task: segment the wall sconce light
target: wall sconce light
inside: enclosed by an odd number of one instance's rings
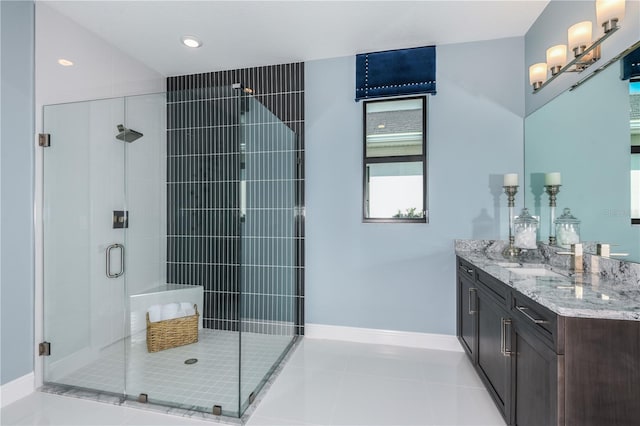
[[[610,32],[613,28],[617,28],[619,21],[623,18],[625,11],[625,0],[596,0],[596,18],[597,24],[603,28],[605,33]]]
[[[581,72],[601,58],[601,44],[616,31],[620,28],[619,23],[624,18],[625,0],[596,0],[596,8],[597,24],[603,27],[605,33],[596,40],[592,42],[593,25],[592,21],[585,21],[574,24],[568,30],[568,45],[555,45],[546,50],[546,63],[539,63],[529,66],[529,72],[530,83],[533,87],[533,93],[536,93],[564,72]],[[574,54],[574,58],[567,64],[567,52],[569,48]],[[547,69],[551,71],[551,77],[547,80]]]
[[[547,49],[546,54],[546,63],[553,76],[557,74],[566,63],[567,61],[567,45],[556,45]]]
[[[547,63],[538,63],[529,67],[529,72],[530,84],[533,86],[534,90],[538,90],[542,86],[546,80],[547,76]]]
[[[590,46],[592,41],[592,21],[584,21],[573,25],[568,30],[568,40],[569,48],[574,52],[574,56],[577,57],[585,52],[588,46]]]

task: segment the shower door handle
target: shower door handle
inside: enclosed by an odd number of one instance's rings
[[[117,244],[112,244],[107,247],[106,252],[106,276],[109,278],[117,278],[124,274],[124,264],[125,260],[124,251],[124,246],[121,244],[115,243]],[[120,249],[120,271],[115,274],[111,273],[111,251],[114,249]]]

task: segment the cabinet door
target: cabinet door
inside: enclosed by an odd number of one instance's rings
[[[477,291],[474,282],[460,275],[458,276],[457,291],[457,326],[458,336],[463,347],[474,363],[476,359],[475,355],[477,350],[476,345],[477,324],[476,320],[477,314]]]
[[[514,380],[514,403],[515,425],[522,426],[558,425],[557,415],[558,411],[557,392],[558,384],[557,355],[525,326],[521,326],[516,322],[512,341],[514,352],[513,358]]]
[[[478,340],[477,363],[481,377],[487,386],[494,400],[508,423],[510,422],[511,364],[511,357],[503,353],[506,346],[512,342],[506,342],[505,329],[507,329],[510,318],[506,311],[493,299],[486,293],[479,289],[478,294]]]

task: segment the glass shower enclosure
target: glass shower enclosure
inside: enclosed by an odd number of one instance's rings
[[[294,132],[242,88],[212,87],[208,88],[44,106],[44,131],[50,135],[50,146],[44,149],[43,181],[44,283],[44,334],[51,350],[44,363],[44,383],[60,391],[110,395],[129,400],[237,417],[243,414],[296,340],[302,245],[300,157]],[[148,331],[162,323],[168,333],[185,334],[172,328],[178,314],[192,318],[191,327],[197,327],[197,342],[185,344],[178,338],[177,346],[155,351],[148,346]]]

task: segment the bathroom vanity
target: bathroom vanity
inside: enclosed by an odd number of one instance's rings
[[[555,269],[544,263],[534,264],[511,262],[497,253],[457,250],[457,336],[508,425],[532,426],[553,425],[632,425],[640,423],[640,286],[636,278],[620,281],[587,272],[572,274],[567,270]]]

